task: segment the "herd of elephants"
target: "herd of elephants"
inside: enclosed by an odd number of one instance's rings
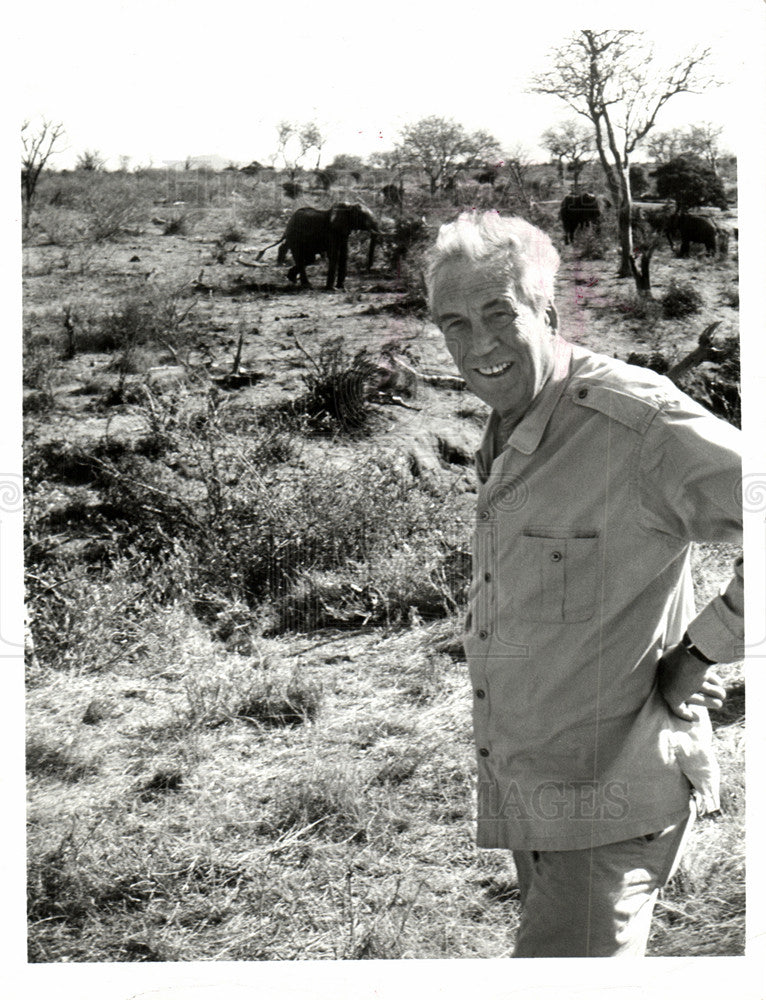
[[[302,287],[311,287],[305,269],[319,257],[324,257],[329,261],[325,289],[343,289],[347,270],[348,244],[350,232],[367,230],[370,234],[367,268],[372,267],[377,242],[386,236],[372,211],[360,203],[339,203],[325,210],[308,207],[299,208],[291,216],[281,238],[258,252],[257,260],[261,260],[267,249],[278,245],[278,263],[283,264],[289,251],[294,263],[286,274],[291,284],[299,280]],[[728,232],[709,218],[685,212],[663,209],[651,211],[634,206],[632,222],[634,227],[649,228],[659,235],[667,237],[671,249],[675,249],[674,240],[680,241],[678,256],[688,256],[692,244],[701,244],[709,255],[725,254],[728,246]],[[578,229],[592,227],[598,232],[604,211],[610,207],[609,203],[594,193],[567,194],[560,204],[560,216],[566,245],[572,242]],[[401,191],[396,185],[386,185],[381,192],[386,203],[401,208]],[[732,233],[738,238],[736,227]]]

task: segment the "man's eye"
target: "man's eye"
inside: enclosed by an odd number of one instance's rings
[[[443,328],[443,333],[455,336],[459,336],[465,334],[468,329],[468,324],[461,320],[451,320],[446,322]]]
[[[490,323],[497,325],[506,325],[513,322],[515,318],[514,314],[511,313],[504,310],[500,310],[490,314],[488,318]]]

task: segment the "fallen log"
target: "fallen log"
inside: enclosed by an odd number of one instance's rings
[[[411,374],[424,384],[433,386],[437,388],[445,388],[458,391],[463,391],[466,387],[465,381],[460,377],[448,375],[430,375],[419,372],[405,362],[399,357],[394,354],[390,355],[392,361]]]
[[[705,361],[720,362],[726,359],[728,352],[713,342],[712,335],[719,325],[721,321],[714,321],[699,335],[697,347],[668,370],[666,375],[674,382],[688,370]]]

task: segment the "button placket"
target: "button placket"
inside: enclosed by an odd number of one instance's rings
[[[477,525],[475,551],[477,563],[474,567],[475,579],[482,581],[477,592],[477,598],[474,605],[474,615],[476,627],[476,635],[479,641],[485,645],[491,636],[492,604],[494,598],[492,588],[488,585],[492,579],[491,568],[494,555],[494,525],[485,523],[492,518],[492,511],[488,507],[480,513],[481,526]]]

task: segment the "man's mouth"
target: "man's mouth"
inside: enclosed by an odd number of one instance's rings
[[[509,370],[513,365],[513,361],[502,363],[487,367],[475,368],[474,370],[484,377],[495,377],[503,374]]]

